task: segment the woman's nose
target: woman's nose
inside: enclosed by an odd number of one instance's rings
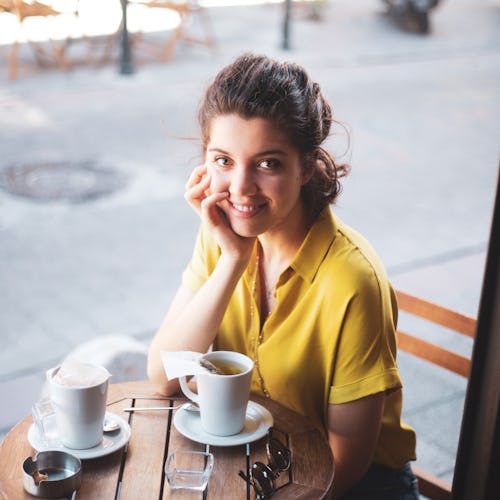
[[[251,169],[244,167],[234,169],[231,173],[231,176],[229,188],[229,192],[232,194],[242,196],[246,196],[255,194],[257,190],[257,186],[255,177]]]

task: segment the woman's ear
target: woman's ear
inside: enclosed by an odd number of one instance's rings
[[[317,160],[312,159],[308,162],[307,166],[302,169],[301,180],[301,185],[303,186],[308,183],[313,175],[316,168],[318,168],[317,165]]]

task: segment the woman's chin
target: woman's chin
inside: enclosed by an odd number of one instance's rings
[[[257,237],[262,233],[258,233],[250,231],[242,231],[234,230],[235,233],[239,236],[243,238],[253,238]]]
[[[231,221],[231,226],[233,230],[238,236],[246,238],[254,238],[260,235],[263,231],[255,227],[250,226],[249,224],[245,224]]]

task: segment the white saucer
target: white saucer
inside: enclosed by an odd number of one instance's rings
[[[47,436],[40,433],[34,424],[31,425],[28,432],[28,440],[31,445],[36,451],[59,450],[69,453],[83,460],[101,457],[112,453],[120,449],[127,444],[130,438],[131,432],[129,424],[119,416],[111,412],[106,412],[105,419],[120,424],[119,430],[109,433],[105,433],[100,444],[92,448],[84,449],[73,449],[65,447],[60,441],[55,432],[55,415],[53,414],[46,417],[45,425],[47,429],[47,434],[54,437],[47,438]]]
[[[205,432],[201,427],[201,423],[199,413],[179,408],[174,416],[174,424],[177,430],[186,437],[194,441],[204,444],[216,446],[233,446],[250,443],[259,439],[267,434],[268,430],[273,424],[273,419],[272,415],[267,409],[255,402],[249,401],[243,430],[237,434],[229,436],[218,436]]]

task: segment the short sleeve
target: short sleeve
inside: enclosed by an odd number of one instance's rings
[[[386,281],[381,283],[378,276],[373,272],[364,274],[364,278],[356,287],[357,292],[351,298],[345,314],[337,352],[330,391],[329,402],[333,404],[345,403],[380,392],[390,392],[402,386],[396,362],[395,322],[396,314],[393,310],[391,298],[390,284]]]

